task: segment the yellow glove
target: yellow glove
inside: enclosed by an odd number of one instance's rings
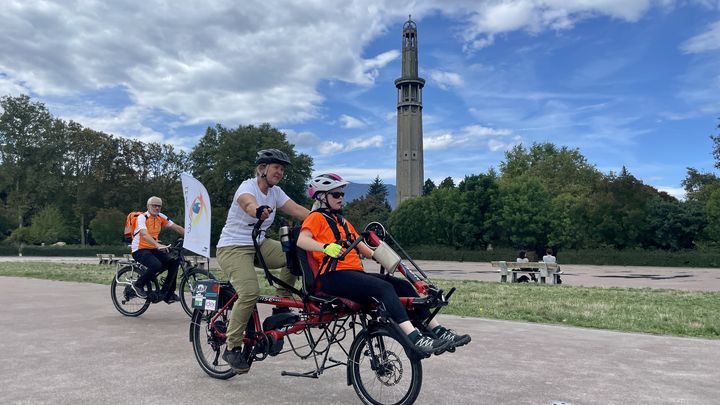
[[[339,244],[333,243],[328,243],[330,244],[325,244],[323,248],[323,253],[331,257],[336,258],[340,253],[342,249],[342,248]]]

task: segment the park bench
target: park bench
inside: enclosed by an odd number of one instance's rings
[[[110,265],[118,262],[119,260],[117,257],[116,259],[114,254],[102,254],[100,253],[95,255],[98,257],[99,263],[100,264],[106,264]]]
[[[492,268],[498,268],[498,272],[500,273],[500,282],[507,282],[507,276],[511,274],[511,282],[517,282],[517,278],[518,274],[535,274],[539,275],[540,283],[545,283],[549,276],[552,284],[558,284],[558,280],[562,272],[561,272],[557,263],[533,262],[493,261],[491,262]]]
[[[185,256],[185,260],[191,264],[191,265],[196,267],[202,270],[205,270],[207,263],[207,258],[206,258],[202,256]]]

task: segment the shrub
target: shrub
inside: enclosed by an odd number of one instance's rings
[[[96,243],[103,245],[117,245],[122,244],[123,232],[125,222],[126,214],[116,209],[99,209],[95,217],[90,222],[89,227],[92,233],[92,236]]]

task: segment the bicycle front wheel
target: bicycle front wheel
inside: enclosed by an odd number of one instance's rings
[[[135,317],[139,316],[147,310],[151,302],[147,299],[138,297],[131,284],[136,281],[140,275],[139,271],[133,266],[129,265],[121,268],[114,277],[111,283],[111,295],[112,301],[116,309],[122,314],[126,316]],[[157,280],[153,280],[155,291],[159,290]]]
[[[408,355],[403,345],[385,329],[380,329],[370,332],[363,332],[358,335],[352,345],[349,356],[350,366],[350,376],[353,387],[361,400],[364,404],[383,405],[389,405],[412,404],[418,397],[422,383],[422,366],[420,360]]]
[[[179,289],[179,293],[181,305],[185,312],[191,317],[193,313],[192,302],[192,298],[196,290],[196,287],[199,281],[210,279],[215,279],[214,275],[208,271],[203,270],[196,268],[188,269],[187,275],[181,278]]]
[[[229,311],[225,311],[216,321],[213,325],[210,324],[211,320],[218,313],[213,311],[206,311],[195,309],[192,315],[190,326],[190,332],[194,353],[197,360],[202,369],[209,375],[214,378],[221,379],[228,379],[234,376],[235,373],[227,362],[222,359],[222,355],[226,347],[226,339],[223,335],[226,333],[229,322],[228,316]]]

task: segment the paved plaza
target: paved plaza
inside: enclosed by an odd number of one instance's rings
[[[352,388],[346,385],[344,368],[330,369],[317,380],[280,376],[281,371],[307,371],[313,367],[312,361],[300,361],[289,353],[254,364],[249,374],[222,381],[209,378],[196,363],[188,337],[189,319],[178,305],[155,304],[139,318],[123,317],[111,304],[109,286],[0,276],[0,352],[3,362],[0,372],[0,404],[197,404],[206,403],[349,404],[360,403]],[[700,404],[715,404],[720,396],[720,341],[626,333],[570,327],[448,316],[443,316],[441,321],[448,326],[472,335],[473,341],[453,354],[448,353],[423,361],[423,384],[418,404]],[[428,271],[435,272],[428,262]]]

